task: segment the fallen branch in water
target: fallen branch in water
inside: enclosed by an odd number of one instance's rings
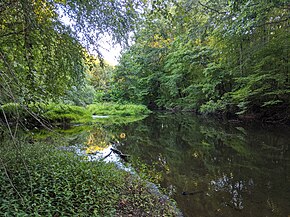
[[[110,153],[103,158],[101,159],[103,160],[110,156],[112,152],[112,150]]]
[[[114,148],[109,149],[116,154],[122,159],[126,162],[128,162],[128,157],[129,159],[130,155],[124,154],[119,150]]]

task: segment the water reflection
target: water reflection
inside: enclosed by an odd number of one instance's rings
[[[239,123],[221,123],[220,121],[208,120],[194,116],[178,114],[160,114],[151,116],[142,121],[121,126],[114,126],[110,128],[118,135],[122,132],[126,132],[126,137],[122,142],[123,146],[119,147],[123,152],[137,157],[147,164],[156,164],[158,172],[162,173],[161,185],[169,191],[177,201],[178,205],[186,216],[288,216],[290,212],[290,159],[289,146],[290,140],[289,127],[262,127],[258,125],[243,125]]]
[[[113,135],[110,135],[108,132],[101,128],[96,128],[91,131],[87,138],[86,145],[84,148],[86,149],[86,154],[95,154],[95,153],[103,151],[103,150],[108,148],[111,144],[109,142],[113,137]]]

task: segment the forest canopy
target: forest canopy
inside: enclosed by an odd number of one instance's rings
[[[290,83],[289,78],[289,57],[290,36],[289,32],[290,4],[285,0],[268,0],[264,1],[252,0],[227,1],[229,0],[209,1],[181,0],[167,2],[148,12],[144,21],[135,38],[135,44],[128,49],[121,58],[120,64],[115,71],[115,85],[113,92],[116,98],[126,99],[132,102],[145,104],[153,109],[194,110],[201,113],[214,113],[240,115],[258,118],[269,121],[281,118],[289,118]]]
[[[264,1],[252,0],[218,0],[170,0],[162,1],[132,0],[126,1],[120,0],[86,1],[70,0],[5,0],[0,2],[0,77],[1,105],[11,102],[22,104],[46,101],[50,99],[61,99],[79,104],[84,104],[77,99],[87,99],[92,92],[96,101],[113,101],[143,104],[153,109],[188,110],[203,113],[214,113],[252,116],[271,121],[289,114],[289,44],[290,39],[289,30],[289,2],[285,0],[268,0]],[[118,66],[114,68],[110,67],[103,69],[96,64],[102,64],[101,43],[100,38],[105,34],[111,35],[114,42],[126,45],[129,39],[134,42],[132,46],[127,46],[123,53]],[[63,17],[70,21],[70,26],[62,23]],[[88,51],[93,51],[97,56],[92,56]]]

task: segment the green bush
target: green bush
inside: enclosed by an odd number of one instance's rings
[[[222,101],[223,100],[219,100],[215,101],[211,100],[205,103],[206,104],[201,105],[200,110],[201,113],[206,114],[218,113],[219,112],[225,111],[226,107],[226,102]]]

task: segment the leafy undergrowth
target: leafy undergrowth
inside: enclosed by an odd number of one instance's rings
[[[111,216],[175,216],[175,211],[171,204],[160,199],[158,195],[151,194],[147,188],[145,182],[135,178],[126,172],[116,168],[114,164],[110,164],[102,162],[91,162],[85,161],[82,157],[76,156],[72,153],[67,151],[62,151],[50,140],[50,144],[38,142],[33,144],[26,143],[20,144],[16,150],[11,144],[1,145],[1,151],[2,155],[1,159],[0,194],[0,216]]]

